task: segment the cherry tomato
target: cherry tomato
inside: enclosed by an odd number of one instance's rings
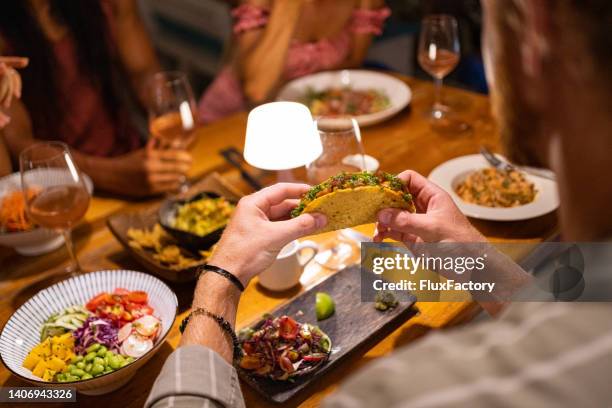
[[[254,354],[252,353],[256,350],[255,349],[254,345],[248,342],[246,342],[242,344],[242,348],[243,348],[246,354]]]
[[[143,305],[139,310],[140,311],[142,315],[152,315],[154,312],[153,308],[147,305]]]
[[[295,339],[298,333],[299,329],[299,325],[295,320],[290,317],[286,316],[282,316],[279,321],[279,325],[280,327],[279,331],[281,337],[288,340]]]
[[[87,303],[86,308],[91,311],[95,311],[98,307],[104,304],[109,294],[104,292],[99,294],[93,298]]]
[[[132,291],[127,294],[127,301],[140,304],[146,304],[148,301],[148,296],[146,292],[142,291]]]
[[[325,358],[324,356],[308,355],[306,356],[304,356],[303,359],[306,362],[316,362],[320,361],[324,358]]]
[[[127,295],[131,292],[129,290],[122,288],[116,288],[113,294],[120,295]]]

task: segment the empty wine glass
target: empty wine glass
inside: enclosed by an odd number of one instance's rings
[[[323,147],[323,153],[313,162],[307,166],[307,175],[309,183],[317,184],[343,171],[348,172],[355,172],[366,170],[366,166],[359,125],[353,117],[326,117],[317,119],[316,123]],[[333,270],[339,270],[345,268],[353,256],[354,252],[359,249],[356,242],[345,238],[345,235],[340,232],[330,241],[331,247],[318,253],[314,258],[316,263]]]
[[[60,142],[46,142],[34,144],[20,153],[20,168],[22,188],[26,199],[26,210],[30,219],[40,226],[57,231],[63,234],[68,252],[72,263],[68,270],[73,276],[83,271],[76,256],[71,237],[71,231],[75,224],[83,218],[89,206],[90,196],[83,177],[76,165],[67,146]]]
[[[193,92],[185,74],[177,71],[163,71],[153,75],[151,82],[151,99],[149,109],[149,131],[155,142],[156,148],[163,149],[174,148],[185,149],[194,136],[194,131],[197,125],[197,113],[195,100],[193,96]],[[186,177],[182,182],[179,191],[185,191],[188,187]]]
[[[449,117],[450,109],[442,103],[442,88],[443,78],[451,72],[458,64],[460,57],[460,47],[457,23],[456,19],[449,15],[438,14],[426,16],[422,21],[418,52],[418,59],[420,66],[434,78],[435,86],[435,96],[433,108],[431,113],[432,119],[438,125],[445,125],[460,124]]]

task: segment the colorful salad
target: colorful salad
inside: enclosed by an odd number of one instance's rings
[[[319,327],[306,323],[300,323],[288,316],[274,318],[269,316],[255,328],[249,328],[241,330],[239,337],[243,354],[239,364],[241,368],[255,375],[276,380],[289,380],[294,377],[304,375],[315,370],[321,366],[328,360],[331,350],[331,340]]]
[[[147,293],[142,291],[129,291],[118,287],[113,293],[103,292],[91,299],[85,306],[79,305],[72,306],[50,316],[41,328],[41,342],[32,349],[23,362],[23,366],[45,381],[70,382],[89,379],[113,372],[131,363],[152,349],[155,341],[161,332],[161,322],[154,314],[153,308],[149,306]]]

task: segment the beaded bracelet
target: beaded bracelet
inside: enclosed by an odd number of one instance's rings
[[[214,320],[220,327],[224,332],[229,335],[232,341],[233,345],[233,357],[234,361],[238,361],[242,356],[242,352],[240,347],[240,343],[236,334],[232,328],[231,324],[224,318],[211,312],[204,308],[198,307],[190,312],[188,316],[181,322],[179,329],[181,333],[183,333],[191,318],[193,316],[201,315],[206,316]]]
[[[200,275],[201,275],[207,272],[213,272],[218,274],[224,277],[230,281],[242,292],[245,290],[244,286],[240,280],[234,275],[226,270],[216,266],[208,264],[201,265],[201,271]]]

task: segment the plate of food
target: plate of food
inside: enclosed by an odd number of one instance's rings
[[[161,226],[159,218],[160,207],[156,205],[141,211],[121,212],[108,217],[107,224],[112,233],[127,251],[148,271],[166,280],[177,282],[187,282],[196,279],[199,273],[199,266],[205,263],[211,253],[213,248],[202,250],[191,248],[178,241],[173,235]],[[223,197],[232,202],[237,202],[242,194],[226,182],[218,174],[214,173],[193,185],[186,197],[194,197],[204,191]]]
[[[557,209],[559,205],[558,191],[556,182],[550,179],[524,173],[519,170],[515,169],[509,171],[496,169],[489,164],[482,155],[474,154],[459,157],[448,161],[435,168],[429,175],[429,179],[447,191],[464,214],[474,218],[496,221],[518,221],[538,217],[549,213]]]
[[[402,302],[388,302],[388,307],[382,308],[379,301],[368,302],[362,301],[360,267],[356,265],[339,271],[253,323],[245,325],[238,333],[243,355],[237,365],[238,373],[243,380],[266,398],[276,403],[284,403],[303,391],[312,383],[340,364],[353,353],[364,352],[398,327],[416,312],[412,307],[416,299],[409,293]]]
[[[64,240],[59,232],[39,227],[29,219],[26,209],[26,202],[24,193],[21,188],[21,174],[17,172],[0,179],[0,245],[11,247],[21,254],[28,256],[40,255],[55,250],[63,244]],[[93,183],[88,176],[83,175],[89,194],[93,192]],[[38,190],[34,188],[24,192],[31,198],[37,194]],[[60,172],[64,170],[47,169],[46,172]],[[53,180],[53,175],[49,178]]]
[[[94,272],[78,276],[56,284],[36,294],[13,314],[0,333],[0,357],[5,366],[17,377],[32,384],[48,387],[74,387],[83,394],[98,395],[110,392],[127,383],[146,362],[163,344],[176,317],[178,304],[176,296],[166,284],[154,277],[140,272],[123,270],[108,270]]]
[[[390,75],[374,71],[360,70],[343,70],[317,73],[293,80],[283,87],[279,93],[277,100],[282,101],[292,101],[302,103],[308,106],[315,118],[323,118],[327,121],[333,121],[334,117],[354,116],[360,126],[372,125],[383,121],[393,116],[406,107],[410,102],[412,95],[410,88],[402,81]]]

